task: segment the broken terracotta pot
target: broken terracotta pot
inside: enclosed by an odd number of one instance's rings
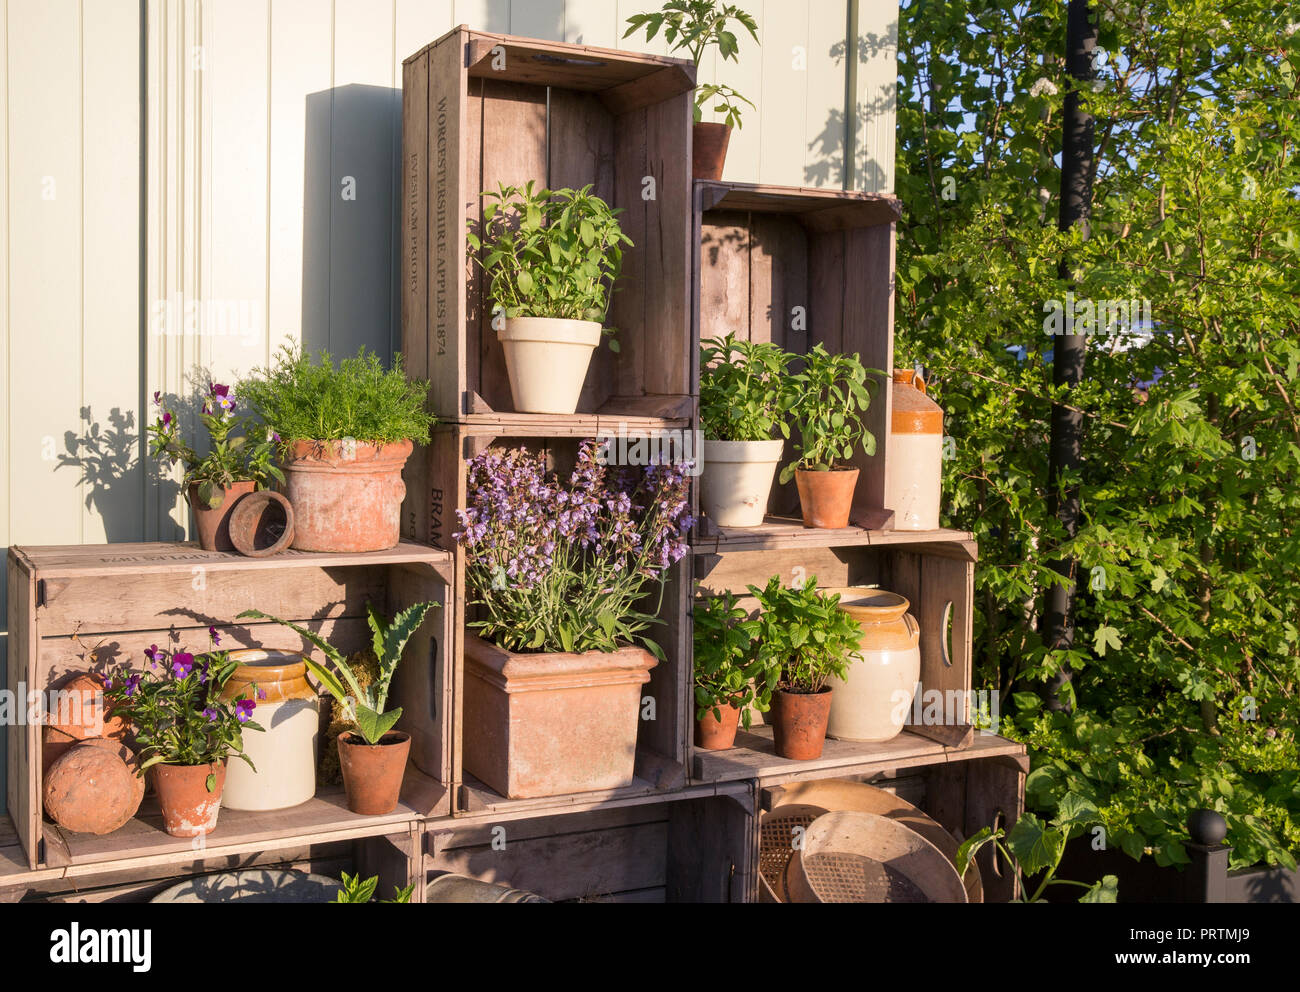
[[[290,546],[294,536],[294,516],[291,504],[282,494],[269,490],[262,490],[250,494],[241,499],[229,518],[229,534],[235,549],[247,557],[264,558],[277,554]]]
[[[633,783],[642,686],[649,681],[656,659],[645,649],[629,646],[613,652],[515,654],[472,635],[465,636],[464,769],[507,798],[530,798],[623,787]]]
[[[285,492],[295,514],[292,547],[302,551],[329,552],[369,552],[393,548],[400,542],[400,512],[405,490],[401,472],[414,447],[410,441],[382,444],[346,440],[295,442],[291,445],[282,466],[286,477]]]
[[[71,831],[101,835],[116,831],[126,824],[137,812],[145,793],[145,783],[135,754],[120,741],[106,738],[92,738],[78,742],[51,764],[44,777],[43,798],[46,812],[54,822]]]
[[[234,551],[235,547],[230,537],[229,526],[230,517],[240,500],[255,490],[257,484],[252,481],[241,481],[222,489],[223,499],[216,508],[205,507],[198,494],[199,485],[193,484],[188,487],[188,500],[194,512],[200,547],[206,551]]]
[[[92,673],[80,673],[53,690],[42,734],[42,767],[48,770],[54,761],[83,740],[94,738],[110,738],[120,742],[125,741],[129,728],[121,718],[109,714],[103,695],[104,683],[100,676]]]

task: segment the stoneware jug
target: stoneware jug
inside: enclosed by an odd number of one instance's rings
[[[839,606],[857,622],[861,631],[858,650],[851,656],[845,679],[827,682],[834,688],[827,731],[828,737],[861,742],[884,742],[900,733],[910,713],[920,674],[919,624],[908,612],[909,600],[895,593],[860,587],[824,590],[826,594],[840,594]]]
[[[912,370],[894,370],[891,388],[892,409],[885,486],[885,507],[894,510],[893,528],[901,530],[938,530],[942,471],[943,412],[941,407],[926,395],[925,383]]]

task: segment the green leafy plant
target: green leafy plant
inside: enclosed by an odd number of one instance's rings
[[[501,185],[497,191],[485,191],[481,236],[471,229],[466,236],[469,247],[490,280],[489,295],[506,317],[542,317],[605,322],[612,290],[621,272],[623,247],[633,245],[620,227],[617,216],[622,213],[591,192],[591,184],[578,189],[536,189],[532,179],[523,187]],[[612,350],[619,351],[614,328],[604,327]]]
[[[780,474],[782,484],[789,482],[797,468],[807,471],[831,471],[850,460],[860,446],[869,456],[875,453],[875,438],[865,426],[864,415],[869,406],[871,395],[868,385],[868,371],[862,364],[857,354],[831,354],[820,342],[804,356],[804,369],[789,378],[788,387],[793,397],[791,411],[798,434],[795,443],[797,459],[783,468]]]
[[[1019,902],[1042,902],[1045,891],[1052,886],[1071,886],[1085,889],[1078,901],[1082,903],[1113,903],[1117,901],[1118,881],[1115,875],[1106,875],[1092,885],[1056,877],[1068,841],[1099,820],[1099,812],[1093,804],[1079,795],[1072,793],[1063,798],[1055,818],[1047,824],[1031,813],[1022,814],[1010,831],[985,827],[962,843],[958,850],[956,868],[964,877],[977,851],[987,844],[994,844],[1006,863],[1012,866],[1018,877]]]
[[[153,645],[144,652],[150,666],[137,672],[124,665],[105,678],[104,698],[113,713],[130,723],[142,757],[140,773],[159,763],[187,766],[198,766],[221,762],[232,756],[240,758],[256,771],[253,761],[244,753],[243,732],[264,730],[251,719],[260,694],[255,685],[237,699],[228,701],[221,699],[224,688],[239,665],[226,651],[216,650],[197,655],[184,651],[170,652]],[[220,644],[219,634],[211,627],[208,632],[213,646]],[[207,791],[215,790],[215,774],[208,775]]]
[[[757,598],[760,608],[755,634],[760,673],[755,692],[761,709],[765,709],[775,689],[796,693],[818,693],[830,678],[844,678],[851,654],[858,649],[861,628],[847,613],[839,608],[839,594],[828,595],[818,590],[815,576],[808,578],[802,586],[784,587],[780,576],[773,576],[764,588],[749,586],[749,592]]]
[[[336,894],[335,903],[370,903],[373,899],[378,883],[378,876],[361,879],[360,875],[350,875],[345,870],[341,875],[342,889]],[[410,903],[414,889],[414,883],[405,887],[395,887],[395,897],[390,900],[380,900],[381,903],[399,904]]]
[[[790,437],[790,427],[785,415],[795,400],[787,381],[790,355],[773,342],[737,341],[732,332],[723,337],[702,342],[700,354],[700,418],[704,436],[711,440],[734,441],[752,441],[769,440],[779,431],[783,437]]]
[[[395,356],[393,367],[386,370],[378,356],[362,347],[355,356],[336,363],[327,352],[320,352],[315,363],[297,344],[285,343],[271,367],[255,370],[237,385],[238,396],[256,412],[283,445],[306,440],[321,441],[351,439],[368,443],[429,442],[429,429],[436,419],[425,411],[429,383],[408,380],[402,371],[401,356]]]
[[[442,604],[422,603],[413,605],[397,613],[390,624],[376,613],[372,604],[367,603],[368,622],[372,633],[372,650],[379,664],[379,677],[365,688],[360,684],[344,655],[318,635],[298,625],[252,609],[240,613],[238,619],[257,619],[275,622],[291,629],[320,649],[332,665],[334,672],[309,657],[304,659],[309,670],[351,718],[368,744],[375,745],[396,724],[402,713],[401,707],[386,711],[389,688],[406,644],[423,622],[427,614]]]
[[[755,702],[755,681],[764,671],[764,665],[757,657],[755,637],[759,627],[758,622],[747,619],[745,610],[737,606],[734,594],[727,592],[723,595],[697,600],[694,607],[694,692],[697,720],[704,719],[711,710],[715,719],[721,720],[721,707],[733,705],[740,709],[743,726],[748,730],[752,721],[750,704]],[[763,712],[768,708],[765,703],[759,707]]]
[[[622,37],[626,38],[639,31],[644,31],[648,43],[662,30],[671,51],[688,50],[698,71],[704,54],[714,47],[723,60],[738,61],[739,43],[735,33],[727,29],[733,19],[758,42],[757,23],[751,15],[734,5],[725,5],[712,0],[667,0],[659,11],[634,14],[626,20],[630,26]],[[701,122],[705,104],[712,100],[717,100],[713,110],[725,114],[725,124],[741,128],[741,102],[753,108],[754,104],[731,87],[718,84],[705,84],[696,88],[694,119]]]
[[[262,489],[271,478],[283,483],[284,475],[273,463],[274,439],[263,426],[250,418],[236,416],[237,399],[226,384],[210,383],[198,417],[209,435],[209,451],[202,456],[182,438],[179,417],[166,406],[160,392],[154,392],[154,402],[160,412],[154,424],[149,427],[151,455],[166,457],[171,464],[183,463],[186,470],[182,486],[196,485],[198,500],[209,509],[219,508],[225,500],[225,490],[238,482],[254,481]]]

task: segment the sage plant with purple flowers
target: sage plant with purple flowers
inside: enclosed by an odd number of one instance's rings
[[[482,616],[467,625],[503,649],[519,652],[609,652],[631,643],[640,643],[662,660],[664,652],[644,632],[659,621],[654,612],[645,612],[644,602],[651,593],[661,596],[666,572],[687,553],[690,516],[688,463],[651,465],[645,468],[617,468],[600,464],[595,441],[582,444],[576,465],[566,483],[546,471],[544,455],[524,449],[489,448],[471,460],[468,469],[468,508],[456,511],[461,529],[455,536],[468,553],[468,585]]]
[[[183,651],[170,652],[153,645],[145,652],[150,666],[136,673],[126,665],[111,673],[105,681],[105,697],[112,711],[131,724],[142,753],[141,772],[157,763],[191,766],[219,762],[230,756],[239,757],[254,767],[243,748],[243,732],[264,730],[252,719],[258,690],[255,684],[238,699],[226,701],[221,698],[223,689],[239,665],[227,652],[215,650],[196,655]],[[216,630],[210,630],[213,646],[217,643]]]

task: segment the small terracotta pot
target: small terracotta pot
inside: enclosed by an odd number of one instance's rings
[[[229,518],[229,533],[233,546],[239,553],[249,557],[262,558],[274,555],[288,548],[294,538],[294,519],[292,507],[284,496],[271,490],[261,490],[248,495],[241,499]]]
[[[330,440],[293,442],[283,464],[286,480],[284,490],[294,512],[293,548],[301,551],[354,553],[386,550],[400,543],[400,509],[406,491],[401,472],[414,447],[409,440],[387,444],[376,444],[360,441]]]
[[[378,744],[370,745],[358,734],[346,731],[337,738],[337,746],[349,810],[364,815],[384,815],[393,812],[397,806],[410,749],[411,736],[403,732],[391,731],[383,736]]]
[[[226,773],[226,759],[218,763],[191,766],[159,763],[150,767],[149,772],[162,812],[166,832],[171,836],[189,838],[206,835],[216,828]],[[209,775],[215,775],[215,785],[212,791],[208,791],[206,784]]]
[[[795,475],[805,527],[825,529],[835,529],[848,527],[854,492],[859,475],[859,468],[845,470],[815,471],[796,470]]]
[[[722,179],[729,140],[732,129],[731,125],[712,122],[696,122],[693,126],[692,149],[693,179],[718,181]]]
[[[220,505],[214,509],[205,507],[198,495],[199,486],[193,483],[188,489],[188,500],[194,512],[201,549],[208,551],[234,551],[235,547],[230,536],[229,521],[235,507],[241,498],[255,490],[256,482],[244,481],[223,489],[224,497]]]
[[[712,709],[706,712],[702,719],[697,719],[695,725],[695,746],[703,749],[714,750],[724,750],[734,747],[740,714],[739,708],[733,702],[717,706],[721,716],[720,720],[715,717]]]
[[[773,694],[771,709],[775,749],[778,756],[796,760],[807,760],[819,758],[823,750],[833,693],[828,686],[816,693],[798,693],[778,690]]]

